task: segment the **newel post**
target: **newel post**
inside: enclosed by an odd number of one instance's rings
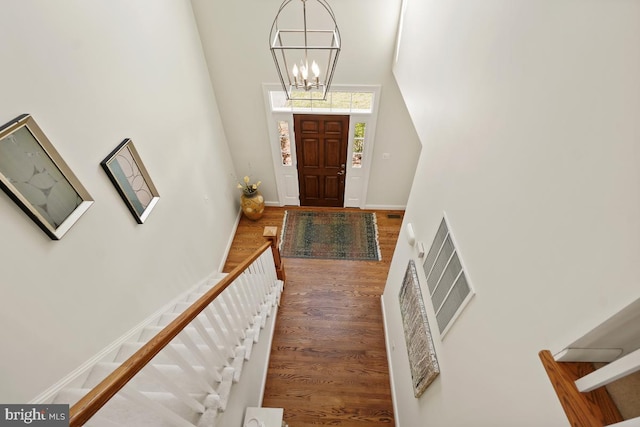
[[[284,263],[280,255],[278,237],[278,227],[274,226],[268,226],[264,228],[263,234],[263,238],[264,237],[271,242],[271,247],[274,259],[277,274],[277,278],[280,280],[285,281],[285,276]]]

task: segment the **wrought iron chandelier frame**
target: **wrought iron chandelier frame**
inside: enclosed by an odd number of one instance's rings
[[[325,100],[332,81],[341,47],[341,39],[334,13],[326,0],[284,0],[280,7],[271,27],[270,38],[270,48],[279,78],[288,100],[307,100],[311,98],[308,92],[317,92],[319,97],[313,96],[313,99]],[[278,22],[285,8],[293,2],[302,2],[302,29],[281,29]],[[314,2],[319,4],[329,17],[332,28],[324,29],[308,29],[307,24],[307,2]],[[313,63],[309,67],[309,59]],[[299,43],[292,43],[295,39]],[[311,70],[313,77],[309,75]],[[318,62],[322,64],[322,69]]]

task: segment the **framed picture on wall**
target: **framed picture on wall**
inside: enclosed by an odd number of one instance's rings
[[[150,177],[131,139],[127,138],[120,143],[101,163],[101,165],[105,171],[137,222],[140,224],[144,223],[152,209],[153,209],[159,199],[159,194]]]
[[[430,328],[414,261],[410,260],[408,264],[399,294],[400,307],[414,392],[416,398],[421,396],[426,389],[435,379],[439,375],[440,371]]]
[[[0,185],[7,195],[53,240],[59,240],[94,202],[88,192],[74,174],[29,113],[23,114],[0,127]]]

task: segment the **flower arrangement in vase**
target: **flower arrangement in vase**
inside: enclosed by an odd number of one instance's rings
[[[250,197],[258,193],[258,188],[261,184],[261,181],[257,181],[257,182],[252,184],[250,181],[250,177],[246,175],[243,179],[243,183],[238,183],[237,187],[243,191],[243,194]]]
[[[241,201],[241,206],[244,214],[251,220],[256,220],[262,217],[264,210],[264,198],[258,190],[258,188],[261,184],[261,180],[251,184],[250,176],[245,176],[243,179],[243,183],[238,183],[237,188],[242,190]]]

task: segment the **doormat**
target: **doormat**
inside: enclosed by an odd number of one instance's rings
[[[293,211],[285,211],[280,248],[282,257],[329,259],[352,260],[381,260],[381,256],[378,239],[378,232],[375,213],[344,211],[346,212],[320,212],[291,210]]]

